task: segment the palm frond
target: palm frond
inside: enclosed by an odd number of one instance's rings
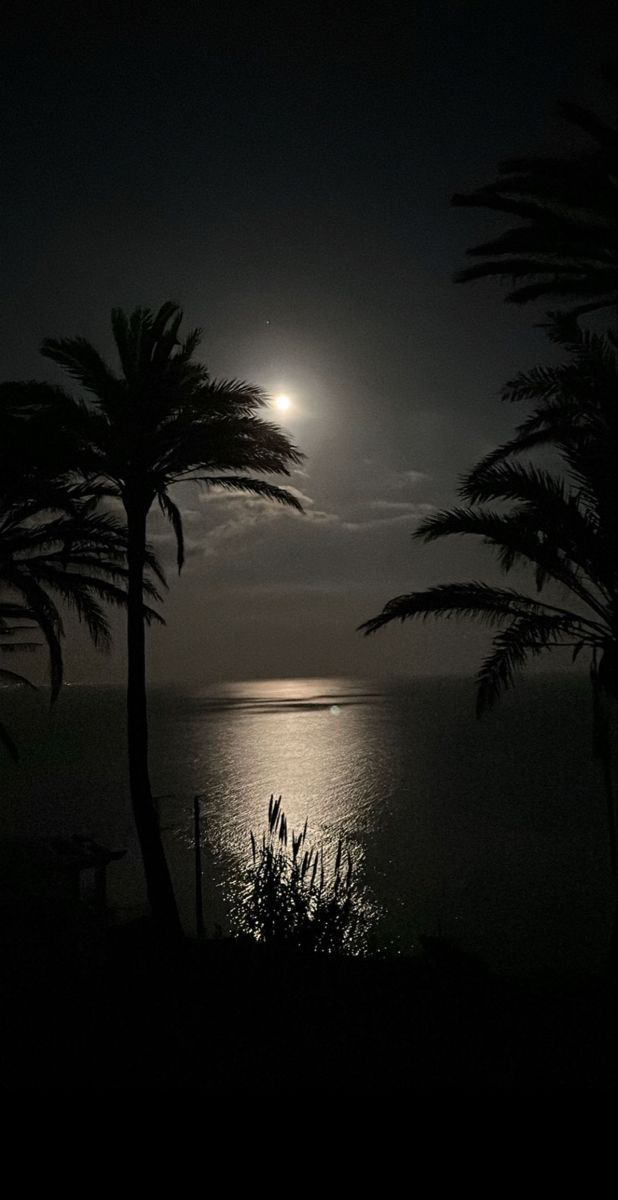
[[[201,328],[196,328],[187,335],[181,345],[178,355],[178,359],[184,364],[189,363],[192,359],[194,354],[202,339],[203,331]]]
[[[574,634],[573,622],[568,615],[546,613],[520,616],[494,638],[492,651],[483,663],[478,674],[477,715],[481,716],[494,705],[503,692],[514,685],[516,675],[524,668],[529,658],[537,656],[551,649],[569,644]],[[579,641],[578,646],[582,647],[583,643]]]
[[[516,619],[526,616],[543,618],[555,615],[563,619],[576,639],[586,636],[601,643],[608,632],[603,626],[587,618],[550,604],[535,600],[513,589],[493,587],[477,580],[465,583],[440,584],[423,591],[401,595],[388,602],[377,616],[361,624],[358,628],[367,635],[372,633],[395,620],[404,621],[415,618],[425,619],[431,616],[446,618],[475,618],[490,626],[499,625],[510,619]]]
[[[178,418],[179,430],[166,429],[160,453],[157,457],[156,469],[168,484],[185,481],[192,473],[235,472],[249,471],[264,474],[290,475],[290,467],[301,464],[305,457],[285,434],[274,425],[254,416],[241,415],[201,422],[192,421],[182,428],[182,418]]]
[[[546,511],[568,503],[566,486],[563,479],[545,469],[537,467],[530,463],[509,462],[497,462],[481,471],[475,469],[463,480],[458,490],[460,495],[474,503],[480,503],[498,500],[508,502],[516,502],[535,508],[542,508]]]
[[[214,378],[207,383],[196,398],[197,403],[203,403],[207,408],[212,419],[216,417],[225,421],[241,416],[250,416],[268,405],[268,396],[264,389],[237,379],[222,379]]]
[[[55,362],[81,383],[86,390],[96,396],[106,398],[117,394],[119,383],[118,379],[88,340],[81,337],[59,339],[45,339],[40,347],[43,356]]]
[[[569,522],[570,511],[547,514],[541,529],[536,517],[520,510],[504,514],[485,509],[457,508],[433,514],[424,519],[412,536],[427,542],[454,535],[471,535],[479,537],[496,552],[503,571],[508,572],[517,564],[535,567],[537,590],[541,589],[547,577],[567,588],[603,620],[607,618],[607,605],[595,592],[609,580],[598,577],[594,549],[596,530],[574,506],[574,518]]]
[[[618,240],[615,217],[618,200],[618,175],[616,171],[617,130],[577,104],[563,104],[560,114],[588,134],[590,146],[568,158],[534,156],[509,160],[501,164],[497,180],[468,194],[457,194],[451,199],[455,207],[480,208],[518,218],[520,224],[468,250],[468,255],[484,260],[456,273],[458,283],[493,277],[512,281],[506,300],[520,305],[549,295],[570,302],[571,315],[579,315],[618,304]]]
[[[104,597],[107,601],[114,600],[119,603],[119,594],[126,603],[125,593],[111,584],[96,580],[96,590],[91,579],[50,567],[39,566],[36,583],[41,591],[44,584],[46,593],[49,589],[58,595],[69,609],[75,612],[79,619],[85,623],[95,646],[107,650],[111,643],[110,629],[101,607],[94,596]]]
[[[206,488],[250,494],[260,498],[267,499],[292,508],[301,513],[305,512],[301,503],[295,494],[284,488],[269,483],[265,481],[243,477],[223,476],[194,476],[194,481],[199,483]]]
[[[184,535],[182,517],[181,513],[178,507],[171,499],[165,489],[158,492],[158,500],[161,510],[172,525],[176,541],[177,551],[177,563],[179,575],[181,572],[185,557],[184,552]]]

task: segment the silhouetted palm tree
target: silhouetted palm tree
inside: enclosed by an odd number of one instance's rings
[[[40,486],[12,471],[10,463],[5,463],[0,498],[0,652],[4,655],[32,652],[42,644],[31,636],[40,633],[48,652],[52,702],[57,698],[63,678],[62,640],[64,629],[59,603],[75,613],[87,626],[95,646],[108,648],[111,630],[101,604],[125,605],[127,600],[126,536],[123,525],[112,516],[94,512],[92,497],[85,498],[83,486],[65,485],[56,480],[40,481]],[[13,683],[29,684],[24,674],[1,668],[0,679]],[[0,726],[0,739],[14,756],[17,750],[6,728]],[[152,584],[147,582],[147,594],[159,598]],[[146,608],[145,619],[156,618],[157,614]],[[6,442],[12,442],[5,422]]]
[[[458,283],[491,276],[510,280],[513,287],[506,300],[519,304],[542,297],[560,297],[575,315],[618,304],[618,131],[576,104],[562,104],[561,115],[589,136],[590,148],[569,158],[532,157],[507,160],[501,164],[498,180],[469,194],[457,194],[451,199],[454,206],[483,208],[521,218],[521,223],[496,238],[467,250],[469,255],[484,260],[459,272],[455,277]],[[618,78],[615,69],[609,67],[604,74],[615,86]]]
[[[382,612],[360,627],[370,634],[394,620],[436,617],[472,617],[500,630],[478,676],[478,713],[490,707],[530,659],[553,649],[570,647],[574,659],[587,650],[590,656],[594,709],[594,750],[601,759],[606,797],[612,871],[616,873],[616,819],[610,737],[618,700],[618,541],[616,534],[618,511],[618,413],[615,352],[611,340],[577,330],[571,321],[573,336],[570,362],[560,368],[543,368],[519,377],[506,389],[511,398],[535,398],[538,408],[521,428],[520,436],[483,460],[464,481],[459,492],[468,505],[428,516],[413,535],[427,542],[455,534],[472,534],[494,549],[504,572],[521,565],[533,568],[538,596],[476,581],[440,585],[389,600]],[[559,452],[566,468],[564,476],[536,466],[512,461],[510,455],[549,443]],[[558,585],[548,601],[538,595],[548,584]],[[563,322],[552,333],[564,341],[569,326]]]
[[[134,814],[143,857],[151,912],[160,927],[173,932],[179,929],[175,900],[162,844],[149,781],[144,626],[142,603],[148,514],[155,500],[170,521],[176,537],[178,569],[183,566],[184,550],[181,512],[170,496],[171,485],[192,480],[206,487],[243,492],[301,509],[298,499],[289,491],[244,472],[289,474],[289,468],[303,457],[284,433],[258,416],[267,399],[258,388],[238,381],[212,380],[205,366],[193,358],[201,337],[197,329],[179,342],[182,313],[176,305],[168,301],[156,313],[141,307],[129,315],[118,309],[112,311],[112,328],[121,368],[116,374],[88,341],[80,337],[45,341],[41,352],[78,380],[89,396],[84,403],[54,396],[52,406],[56,427],[62,428],[65,444],[72,444],[73,465],[85,479],[96,480],[109,494],[119,496],[126,514],[128,537],[128,733],[130,784]]]

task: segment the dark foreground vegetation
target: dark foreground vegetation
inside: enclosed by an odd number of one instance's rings
[[[308,954],[265,947],[240,939],[189,941],[164,951],[149,922],[144,920],[93,935],[92,930],[53,932],[44,924],[3,946],[0,1070],[4,1089],[78,1090],[174,1088],[223,1093],[249,1089],[268,1094],[289,1090],[350,1091],[403,1090],[415,1094],[447,1090],[461,1093],[611,1091],[616,1087],[615,993],[601,980],[566,980],[533,984],[502,980],[440,941],[428,941],[419,957],[362,958]]]

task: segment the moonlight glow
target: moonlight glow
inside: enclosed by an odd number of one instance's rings
[[[291,403],[290,399],[286,394],[281,394],[276,396],[274,402],[276,408],[281,411],[284,412],[289,410]]]

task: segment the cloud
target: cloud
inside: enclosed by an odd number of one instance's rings
[[[344,494],[333,507],[321,505],[303,488],[287,483],[286,488],[303,506],[304,514],[263,497],[214,489],[201,491],[196,499],[186,494],[187,507],[180,503],[187,534],[185,541],[187,572],[198,577],[200,561],[217,561],[230,579],[247,572],[253,576],[270,562],[275,563],[286,575],[299,569],[305,562],[308,575],[324,572],[333,579],[353,568],[358,553],[369,553],[375,562],[376,547],[362,549],[365,535],[373,540],[398,529],[412,531],[419,520],[435,509],[434,505],[405,497],[399,489],[403,482],[421,477],[421,472],[393,472],[380,480],[382,495]],[[158,513],[150,539],[165,564],[171,566],[175,557],[175,539],[170,527]],[[386,540],[382,548],[386,554],[389,546]]]
[[[409,523],[421,519],[429,513],[435,511],[435,506],[427,503],[390,504],[385,501],[374,501],[368,507],[383,511],[383,515],[356,520],[346,520],[342,522],[342,528],[354,533],[363,532],[379,528],[385,528],[402,523]]]
[[[417,503],[410,501],[393,501],[385,499],[376,499],[367,503],[369,508],[381,511],[394,513],[398,511],[402,512],[406,511],[415,510],[420,507]]]
[[[282,528],[294,521],[294,554],[300,553],[310,527],[336,530],[356,536],[365,532],[417,521],[435,508],[432,504],[409,500],[375,497],[350,501],[341,505],[341,512],[319,507],[313,497],[294,485],[287,485],[287,489],[303,506],[304,514],[260,496],[211,490],[199,494],[199,511],[189,510],[192,528],[186,547],[187,560],[199,556],[209,559],[225,557],[232,551],[236,556],[240,546],[250,538],[253,548],[256,540],[263,544],[269,537],[270,531],[277,527],[277,539],[281,538]],[[174,539],[170,530],[156,534],[150,539],[160,548],[173,547]]]
[[[428,473],[414,469],[392,472],[386,475],[386,482],[388,486],[394,489],[412,486],[428,481],[431,477]]]
[[[308,524],[334,525],[339,519],[336,514],[316,507],[313,498],[293,485],[287,485],[286,490],[299,500],[304,510],[303,515],[291,508],[265,498],[244,493],[228,493],[213,491],[200,494],[200,500],[204,507],[204,535],[200,545],[205,558],[211,558],[219,555],[232,543],[238,543],[250,533],[253,540],[258,535],[262,540],[272,526],[292,521],[300,526]]]
[[[304,516],[293,509],[263,497],[244,492],[230,492],[213,490],[201,492],[199,497],[200,503],[206,506],[216,505],[221,509],[227,509],[231,512],[236,510],[252,513],[264,512],[291,516],[296,519],[322,519],[333,515],[322,510],[316,509],[314,499],[305,492],[290,484],[285,484],[285,490],[297,499],[304,508]]]

